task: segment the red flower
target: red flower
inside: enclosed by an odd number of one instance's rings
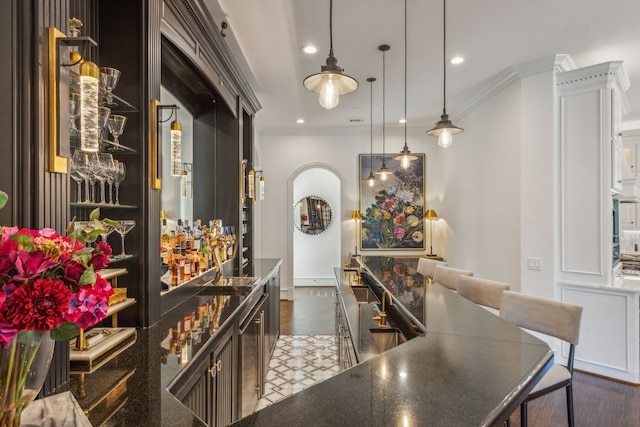
[[[395,217],[393,221],[395,225],[400,225],[404,224],[405,220],[405,216],[404,213],[401,214]]]
[[[95,251],[96,254],[108,256],[112,254],[112,249],[108,243],[106,242],[101,242],[103,241],[99,242],[98,241]]]
[[[64,265],[63,272],[63,277],[66,282],[75,286],[77,286],[80,279],[82,275],[85,271],[86,267],[79,262],[75,261],[69,261]]]
[[[16,329],[20,329],[40,331],[46,331],[59,326],[63,323],[65,314],[67,313],[72,292],[61,280],[49,279],[38,279],[31,283],[27,283],[17,288],[11,295],[10,316]]]

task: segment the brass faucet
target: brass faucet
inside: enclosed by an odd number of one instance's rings
[[[387,322],[386,320],[387,316],[385,308],[385,303],[386,299],[388,299],[390,307],[392,304],[393,306],[393,302],[391,293],[387,290],[386,289],[383,293],[382,298],[382,310],[379,316],[375,316],[374,315],[373,320],[378,320],[379,322],[379,327],[382,328],[386,328],[387,326]],[[388,298],[385,298],[385,296],[388,296]]]

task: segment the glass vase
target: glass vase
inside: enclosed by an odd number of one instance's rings
[[[19,427],[21,415],[25,407],[31,403],[39,392],[47,376],[54,349],[54,342],[50,337],[50,332],[20,331],[5,347],[0,343],[0,427]]]

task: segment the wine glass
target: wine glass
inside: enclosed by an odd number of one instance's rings
[[[100,183],[101,194],[101,198],[100,203],[106,203],[105,188],[105,182],[108,178],[110,174],[110,171],[113,167],[113,159],[111,154],[107,153],[98,153],[98,159],[100,166],[96,174],[96,178]]]
[[[101,220],[102,228],[103,226],[102,231],[100,234],[101,238],[103,242],[106,242],[108,237],[115,229],[116,228],[112,226]]]
[[[98,106],[98,126],[101,139],[107,139],[105,131],[108,119],[110,117],[111,111],[108,107]]]
[[[84,178],[81,174],[77,166],[74,162],[73,157],[69,159],[69,174],[72,179],[76,182],[77,187],[77,191],[76,202],[82,202],[81,193],[81,185],[84,180]]]
[[[90,186],[89,187],[89,202],[93,203],[96,199],[94,195],[94,190],[95,184],[101,169],[98,153],[89,152],[91,153],[87,153],[88,163],[88,178]]]
[[[118,171],[118,161],[114,159],[112,163],[108,165],[107,174],[106,180],[109,185],[109,189],[110,199],[109,203],[114,204],[113,190],[113,186],[117,177]]]
[[[80,150],[76,150],[72,158],[73,166],[77,173],[79,175],[84,179],[85,185],[85,199],[83,202],[87,203],[90,202],[90,195],[89,178],[90,174],[89,167],[89,162],[88,153],[84,152]]]
[[[135,220],[116,220],[117,224],[116,231],[121,237],[121,241],[122,245],[121,254],[116,257],[124,257],[128,255],[125,252],[125,239],[124,241],[125,236],[136,224]]]
[[[124,179],[126,175],[126,168],[124,162],[117,162],[117,172],[115,176],[114,183],[114,184],[116,188],[116,197],[115,204],[119,206],[119,188],[120,184]]]
[[[123,133],[124,127],[127,121],[127,117],[120,115],[112,115],[108,118],[108,122],[107,122],[110,133],[113,135],[115,144],[119,144],[118,137]]]
[[[116,87],[118,82],[121,75],[120,71],[114,68],[108,67],[100,67],[100,83],[104,91],[104,103],[107,105],[118,105],[113,102],[113,97],[112,92]]]

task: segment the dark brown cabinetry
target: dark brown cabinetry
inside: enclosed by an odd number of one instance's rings
[[[226,426],[234,420],[233,394],[235,373],[236,356],[234,352],[234,332],[232,327],[228,327],[216,341],[211,352],[190,368],[191,375],[178,387],[170,389],[178,399],[206,423],[210,426]]]

